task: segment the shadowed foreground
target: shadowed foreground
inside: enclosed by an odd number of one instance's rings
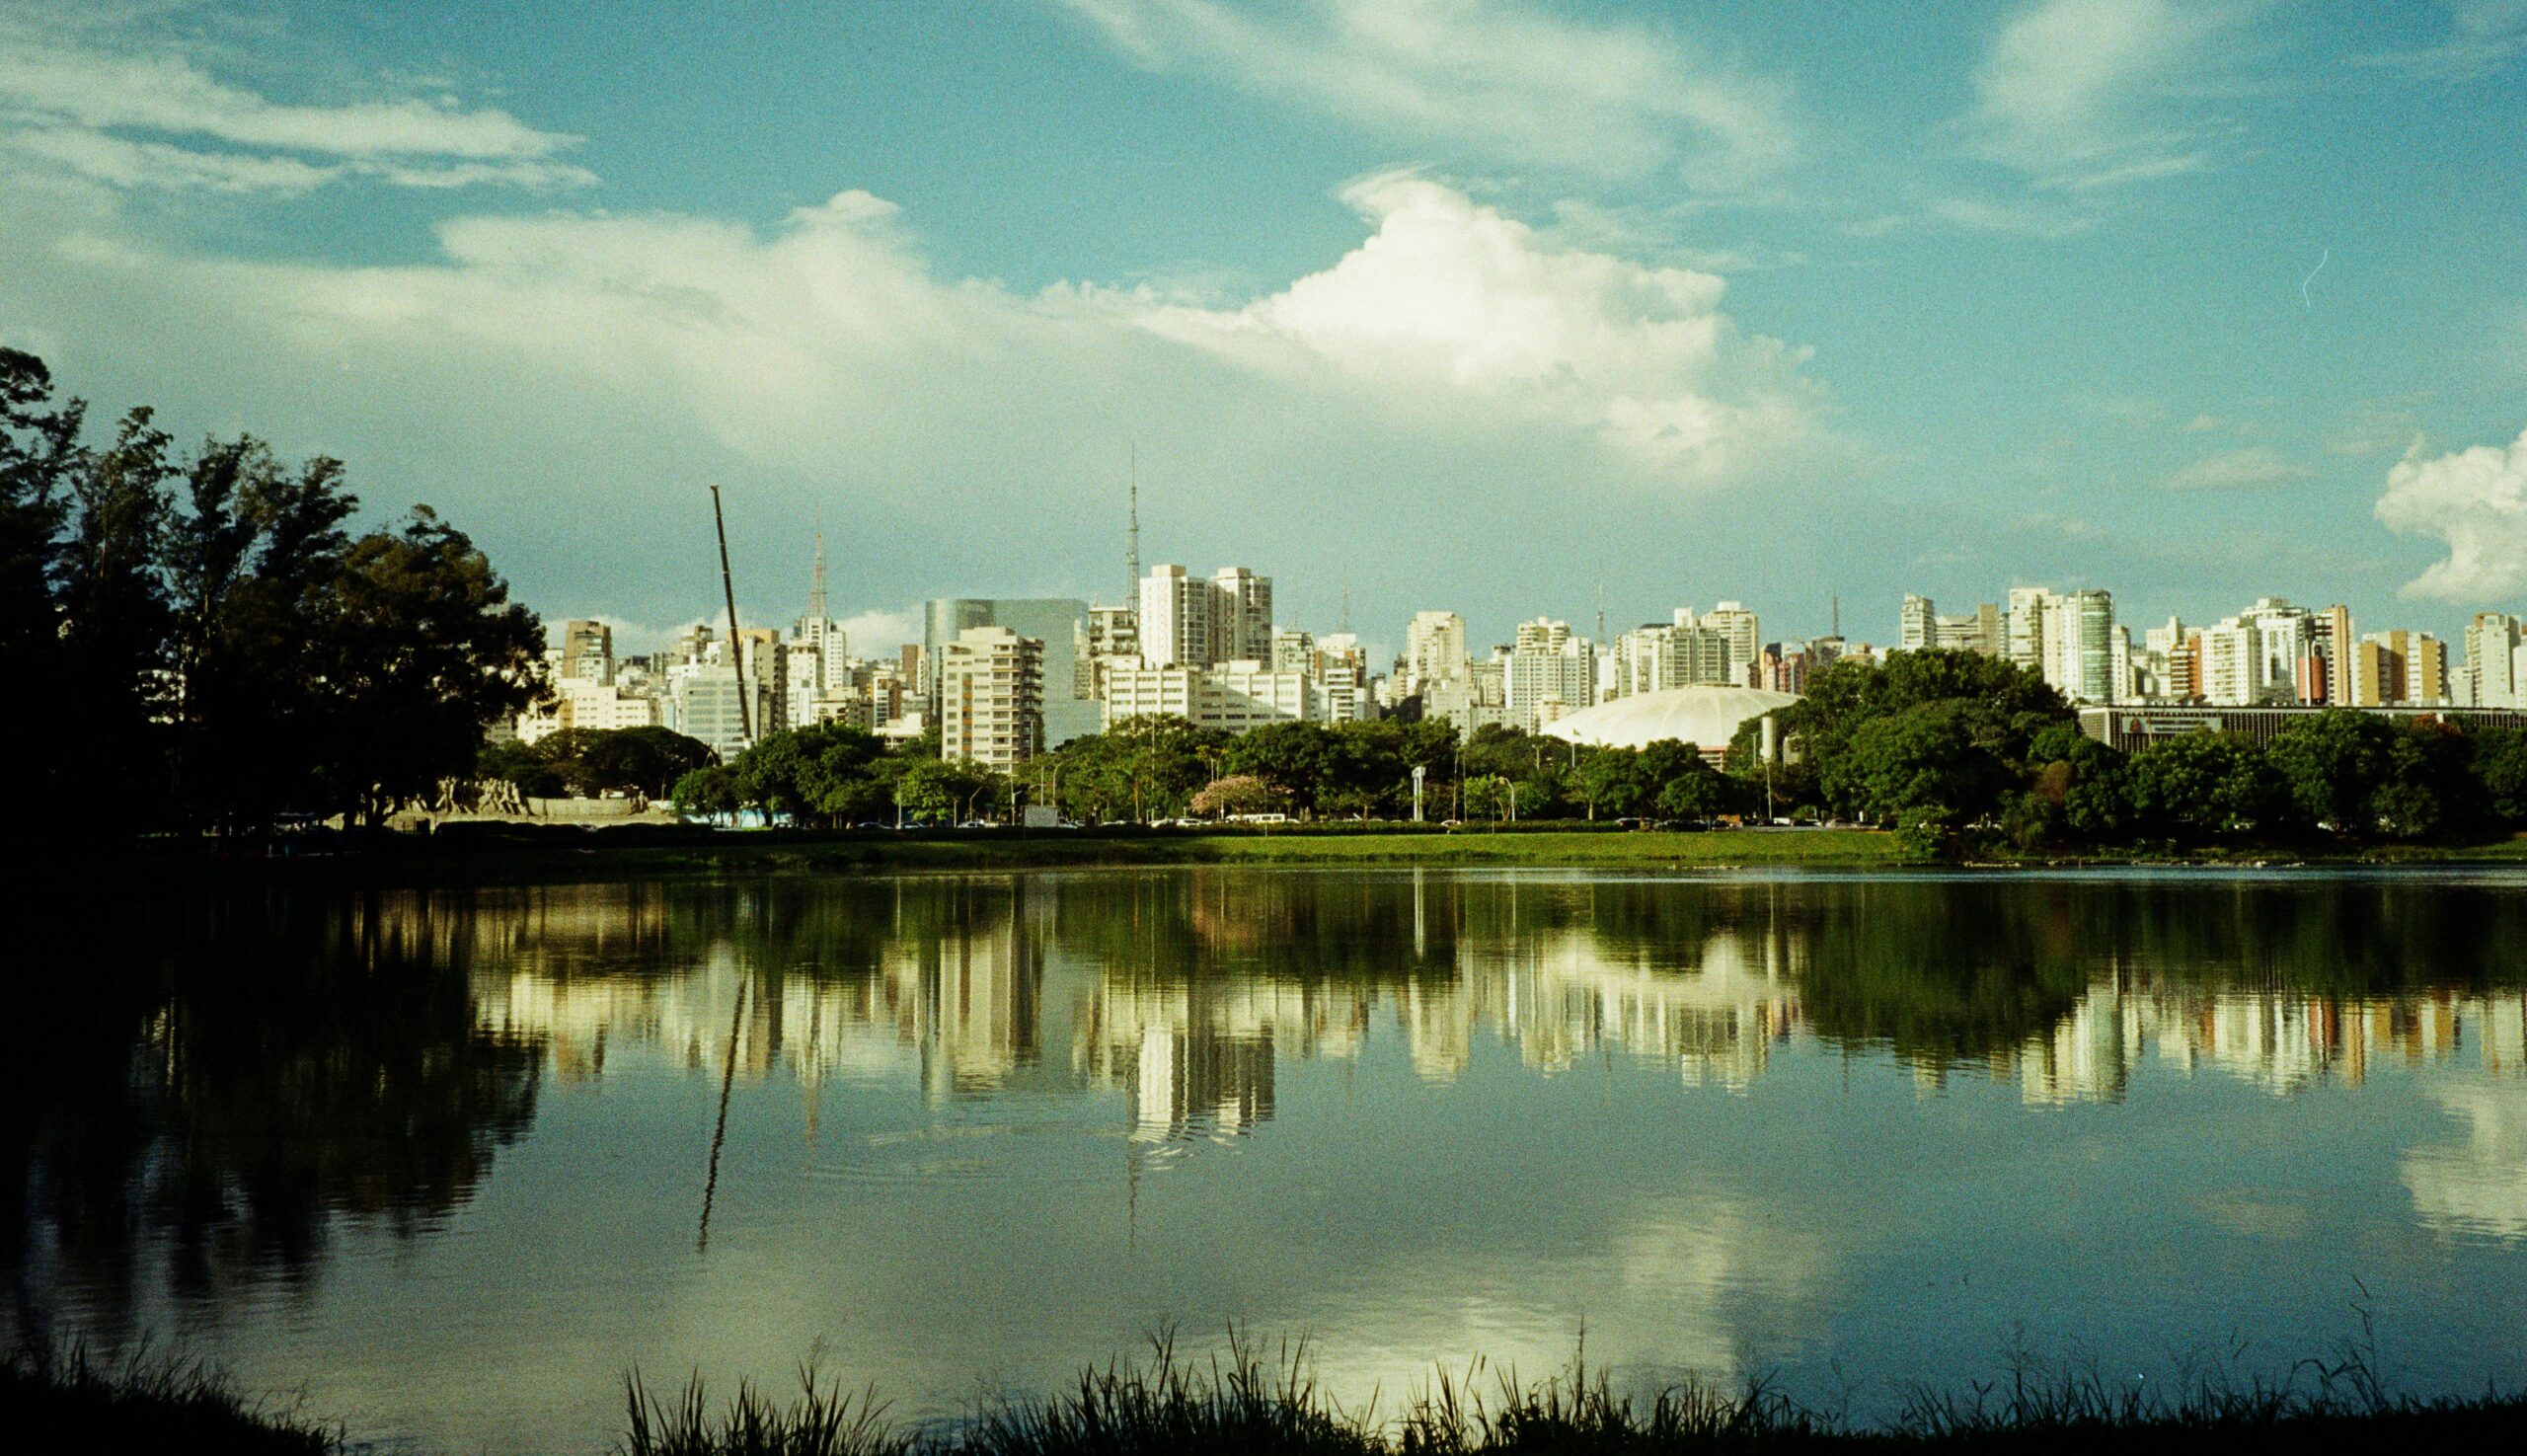
[[[2171,1397],[2110,1383],[2093,1366],[2054,1370],[2024,1363],[2009,1380],[1956,1395],[1915,1391],[1889,1425],[1857,1428],[1753,1385],[1736,1393],[1695,1384],[1638,1398],[1620,1394],[1581,1358],[1558,1375],[1528,1384],[1509,1372],[1442,1372],[1396,1416],[1341,1407],[1317,1386],[1306,1342],[1284,1342],[1269,1355],[1242,1341],[1206,1360],[1183,1358],[1163,1340],[1148,1360],[1087,1369],[1072,1389],[1043,1399],[996,1399],[962,1418],[914,1425],[892,1420],[873,1389],[854,1390],[803,1366],[798,1394],[783,1400],[746,1381],[717,1401],[698,1377],[664,1395],[636,1371],[625,1378],[626,1423],[619,1456],[1133,1456],[1137,1453],[1289,1453],[1295,1456],[1472,1456],[1476,1453],[1628,1453],[1774,1451],[2293,1451],[2353,1439],[2384,1449],[2515,1450],[2527,1431],[2527,1396],[2492,1394],[2462,1401],[2419,1402],[2385,1392],[2356,1348],[2335,1363],[2307,1359],[2278,1383],[2215,1372]],[[363,1449],[299,1412],[250,1404],[208,1365],[140,1354],[109,1368],[77,1347],[22,1350],[0,1375],[0,1416],[11,1429],[61,1431],[61,1449],[319,1454]]]

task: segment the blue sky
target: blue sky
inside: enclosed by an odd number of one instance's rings
[[[1917,5],[1527,5],[1505,0],[976,0],[958,5],[608,6],[18,4],[0,16],[0,333],[108,409],[152,401],[182,435],[252,428],[290,453],[339,453],[381,512],[425,499],[470,529],[547,616],[605,614],[643,635],[707,612],[716,594],[704,485],[727,487],[744,611],[795,613],[817,526],[827,533],[836,600],[877,648],[925,595],[1118,594],[1123,459],[1138,442],[1147,560],[1252,565],[1277,577],[1283,619],[1331,631],[1347,584],[1357,629],[1389,643],[1415,608],[1461,609],[1484,641],[1536,613],[1623,623],[1737,597],[1779,638],[1820,632],[1837,593],[1852,636],[1886,638],[1907,589],[1958,610],[2022,584],[2111,586],[2127,621],[2218,617],[2264,593],[2351,603],[2362,626],[2457,630],[2473,609],[2527,610],[2527,0],[2371,6],[2111,0]]]

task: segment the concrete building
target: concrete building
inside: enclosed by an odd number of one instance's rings
[[[1679,614],[1677,625],[1702,627],[1719,633],[1728,646],[1731,674],[1730,685],[1749,686],[1761,647],[1760,621],[1757,614],[1736,601],[1723,600],[1695,620],[1688,621],[1690,611]]]
[[[1000,627],[1042,644],[1040,667],[1043,748],[1050,748],[1099,730],[1103,717],[1097,697],[1089,606],[1080,599],[998,599],[951,598],[928,602],[922,654],[926,679],[920,684],[936,720],[944,684],[943,650],[966,631],[978,627]]]
[[[2482,612],[2475,616],[2467,631],[2464,675],[2465,699],[2471,706],[2486,708],[2527,708],[2527,631],[2518,617],[2496,612]]]
[[[573,619],[562,624],[560,653],[556,675],[560,680],[583,680],[610,685],[614,672],[611,628],[599,621]]]
[[[1241,566],[1218,569],[1211,579],[1213,600],[1210,662],[1269,661],[1272,653],[1273,612],[1271,579]]]
[[[941,648],[939,656],[941,752],[943,759],[969,762],[1005,774],[1031,758],[1045,747],[1043,685],[1044,645],[1001,625],[966,628]]]
[[[2358,693],[2358,648],[2353,635],[2353,623],[2347,606],[2338,603],[2313,614],[2313,652],[2318,680],[2317,690],[2308,700],[2339,707],[2353,705]]]
[[[1278,671],[1265,662],[1244,660],[1199,667],[1115,667],[1105,676],[1103,710],[1108,728],[1139,716],[1163,715],[1184,718],[1197,727],[1241,732],[1272,723],[1321,721],[1324,698],[1313,676],[1305,671]]]
[[[1401,666],[1406,694],[1423,693],[1429,682],[1464,679],[1470,660],[1465,621],[1456,613],[1442,611],[1417,611],[1408,625],[1406,651]]]
[[[1936,604],[1929,598],[1908,594],[1900,602],[1898,645],[1899,650],[1908,651],[1925,650],[1937,646]]]
[[[1139,656],[1145,666],[1204,667],[1227,661],[1269,661],[1272,651],[1272,582],[1243,566],[1223,568],[1207,579],[1193,576],[1182,566],[1159,565],[1140,581],[1138,608]]]
[[[748,746],[747,728],[753,725],[744,715],[736,672],[733,664],[716,659],[679,663],[669,669],[666,696],[665,727],[709,745],[725,759],[733,758]]]
[[[1596,676],[1594,647],[1585,639],[1571,636],[1568,624],[1547,617],[1520,624],[1506,663],[1507,722],[1531,732],[1567,714],[1592,706]]]
[[[2354,670],[2357,683],[2355,702],[2360,707],[2434,707],[2450,705],[2445,644],[2431,634],[2399,630],[2364,635],[2357,644]]]
[[[1736,657],[1729,635],[1695,621],[1691,609],[1679,609],[1671,623],[1649,623],[1619,636],[1600,666],[1601,699],[1617,698],[1692,685],[1739,685],[1747,663]]]

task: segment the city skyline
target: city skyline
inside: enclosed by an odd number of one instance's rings
[[[1268,560],[1293,621],[1394,623],[1440,598],[1478,623],[1593,618],[1597,586],[1644,621],[1697,596],[1758,602],[1789,636],[1824,631],[1827,600],[1988,599],[2019,585],[2099,586],[2192,621],[2265,594],[2330,601],[2454,640],[2471,611],[2522,605],[2527,319],[2515,226],[2494,206],[2527,179],[2516,147],[2527,20],[2470,0],[2348,14],[2232,0],[2033,0],[1915,17],[1854,9],[1792,31],[1764,8],[1339,1],[1263,9],[1202,0],[1000,0],[972,11],[804,14],[724,29],[672,10],[615,18],[32,2],[0,24],[0,331],[108,412],[148,399],[181,439],[254,421],[286,455],[340,454],[374,511],[424,498],[466,526],[543,608],[668,629],[713,601],[704,485],[726,485],[738,579],[787,582],[792,538],[826,529],[837,597],[890,622],[942,590],[1106,599],[1134,460],[1150,560]],[[628,103],[620,75],[673,76]]]

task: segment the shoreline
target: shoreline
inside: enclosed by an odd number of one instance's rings
[[[315,847],[311,853],[219,855],[144,850],[129,863],[177,881],[263,881],[444,884],[925,871],[1191,867],[1528,868],[1726,871],[1788,869],[2004,873],[2042,870],[2212,869],[2269,871],[2527,866],[2527,836],[2436,844],[2254,843],[2016,852],[1985,850],[1955,861],[1907,858],[1893,833],[1868,829],[1738,828],[1704,831],[1640,831],[1576,827],[1443,831],[1406,827],[1270,829],[878,831],[717,830],[699,826],[583,827],[458,823],[431,834]]]

